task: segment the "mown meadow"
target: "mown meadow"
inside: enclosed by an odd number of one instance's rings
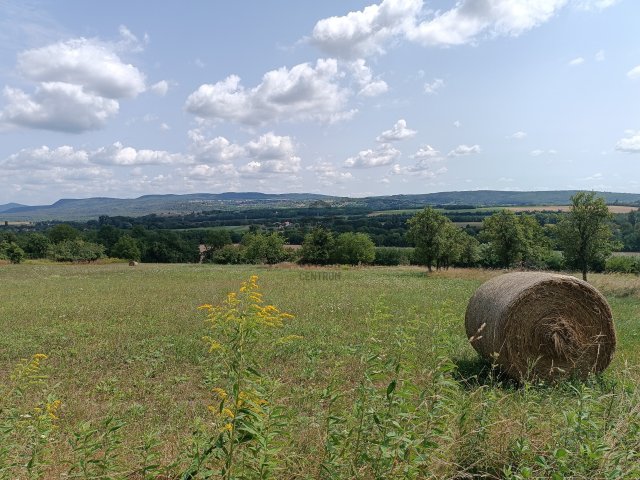
[[[317,479],[424,478],[640,478],[640,314],[640,278],[632,275],[593,275],[589,280],[605,294],[612,307],[618,333],[618,348],[614,361],[605,373],[586,382],[568,381],[557,385],[515,384],[501,377],[489,363],[479,360],[464,334],[464,311],[475,288],[496,272],[456,269],[428,274],[416,267],[322,268],[190,265],[70,265],[26,264],[0,267],[0,478],[128,478],[132,479],[233,478]],[[249,321],[239,331],[232,329],[239,310],[229,292],[247,300]]]

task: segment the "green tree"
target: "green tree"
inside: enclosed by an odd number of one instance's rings
[[[287,255],[284,249],[284,238],[276,232],[270,234],[258,233],[248,233],[244,235],[241,243],[244,247],[244,258],[249,263],[261,263],[274,264],[283,261]]]
[[[442,245],[441,233],[445,224],[450,221],[431,207],[427,207],[408,220],[409,229],[407,233],[407,239],[415,245],[414,259],[418,264],[426,265],[430,273],[434,263],[438,258]]]
[[[334,253],[335,259],[338,263],[355,265],[360,264],[368,264],[373,263],[376,253],[375,245],[371,239],[367,234],[361,233],[346,232],[339,235],[335,242],[335,249]]]
[[[321,227],[316,227],[309,233],[305,235],[301,250],[301,258],[300,262],[304,264],[310,264],[325,265],[330,263],[333,257],[335,240],[331,232]]]
[[[67,224],[61,223],[63,224],[58,224],[48,230],[47,234],[51,242],[55,244],[68,240],[73,240],[79,237],[80,232],[71,226]]]
[[[522,259],[522,255],[525,249],[526,240],[522,226],[515,213],[508,210],[503,210],[490,216],[483,221],[482,233],[482,237],[489,242],[491,250],[495,256],[498,262],[498,266],[507,268],[510,267]]]
[[[132,261],[139,261],[141,257],[141,252],[135,239],[127,235],[122,235],[118,240],[111,249],[111,256]]]
[[[579,192],[572,197],[571,211],[558,223],[558,242],[568,265],[579,269],[582,273],[583,280],[587,281],[587,273],[596,266],[604,263],[614,247],[612,240],[612,231],[610,225],[611,215],[603,198],[597,197],[595,192]]]
[[[4,258],[9,260],[13,264],[17,264],[21,263],[24,258],[25,254],[24,250],[15,242],[11,242],[3,241],[0,245],[0,258]]]
[[[31,258],[44,258],[47,256],[47,252],[51,243],[48,237],[40,233],[32,233],[27,236],[23,247],[26,254]]]

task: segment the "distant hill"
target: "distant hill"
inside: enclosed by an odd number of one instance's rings
[[[510,191],[479,190],[403,195],[379,196],[361,198],[339,197],[306,193],[267,194],[258,192],[231,192],[216,194],[203,193],[180,195],[147,195],[132,199],[100,197],[84,199],[62,199],[51,205],[27,206],[16,204],[0,205],[0,221],[79,220],[97,219],[100,215],[119,216],[129,216],[185,214],[211,210],[233,210],[255,208],[327,207],[356,206],[372,210],[385,210],[415,208],[431,205],[519,206],[536,205],[568,205],[576,190],[558,191],[532,191],[528,192]],[[607,192],[597,192],[610,204],[640,206],[640,194]]]
[[[15,203],[7,203],[9,204],[0,205],[0,213],[3,212],[17,208],[26,207],[26,206],[21,204]]]

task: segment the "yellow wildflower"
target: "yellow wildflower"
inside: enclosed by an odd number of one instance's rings
[[[233,412],[228,408],[223,408],[221,412],[221,415],[229,418],[234,418],[235,416]]]
[[[217,387],[212,389],[212,392],[216,394],[217,397],[221,400],[222,400],[226,399],[228,395],[226,391],[224,389]]]

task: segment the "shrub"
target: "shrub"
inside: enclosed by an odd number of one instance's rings
[[[374,263],[375,265],[388,266],[409,265],[410,263],[411,257],[413,250],[412,248],[391,247],[377,247],[375,251],[375,258]]]
[[[375,245],[368,235],[363,233],[357,233],[347,232],[339,235],[335,243],[334,255],[337,263],[354,265],[363,264],[369,264],[373,262],[375,258]]]
[[[242,262],[242,255],[239,247],[232,245],[226,245],[213,252],[211,258],[211,262],[217,264],[238,264]]]
[[[612,256],[606,261],[605,270],[606,272],[625,273],[633,273],[637,274],[640,273],[640,256]]]

